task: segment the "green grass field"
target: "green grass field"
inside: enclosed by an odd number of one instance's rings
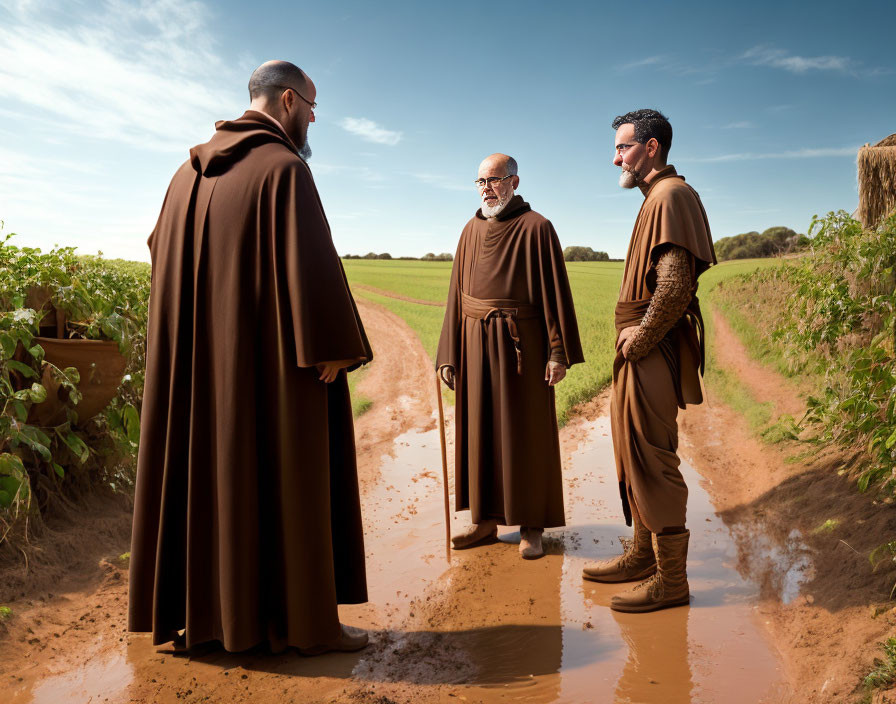
[[[570,408],[578,403],[589,399],[610,381],[613,356],[613,312],[622,274],[622,263],[589,262],[568,264],[568,269],[586,361],[573,367],[566,378],[557,388],[557,410],[561,424],[565,422]],[[430,306],[389,297],[358,286],[358,284],[416,299],[443,302],[447,296],[451,267],[451,262],[433,262],[365,260],[344,260],[346,273],[355,295],[382,305],[401,317],[415,330],[428,353],[434,359],[443,321],[444,307]]]
[[[613,315],[624,265],[620,262],[571,262],[567,265],[586,362],[572,367],[566,379],[557,386],[557,411],[561,425],[565,422],[572,406],[591,398],[611,381],[615,333]],[[345,270],[355,295],[381,305],[403,318],[418,335],[430,356],[434,358],[444,315],[444,307],[420,304],[390,297],[362,287],[357,284],[412,298],[443,303],[447,295],[451,266],[451,262],[427,262],[392,260],[344,260]],[[724,263],[705,273],[700,280],[700,297],[712,304],[712,291],[720,281],[766,266],[778,264],[779,260],[745,260]],[[733,382],[719,377],[719,381],[733,388]],[[711,334],[711,319],[707,324]]]

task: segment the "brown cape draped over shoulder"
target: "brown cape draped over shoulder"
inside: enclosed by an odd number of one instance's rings
[[[436,365],[454,367],[456,375],[456,511],[470,508],[473,523],[496,518],[501,524],[534,527],[565,525],[558,432],[553,388],[544,379],[548,360],[559,361],[568,367],[583,360],[573,303],[560,244],[551,222],[532,210],[520,196],[514,196],[496,220],[486,220],[479,210],[464,228],[457,248]]]
[[[149,244],[152,257],[152,280],[130,572],[129,629],[153,632],[154,644],[170,641],[175,630],[186,628],[187,645],[218,639],[231,652],[266,643],[273,649],[335,644],[341,636],[336,603],[366,602],[366,578],[351,408],[345,372],[329,385],[319,380],[315,364],[343,359],[370,360],[373,356],[348,286],[311,173],[287,135],[266,115],[250,110],[237,120],[217,123],[217,132],[208,143],[195,147],[172,180]]]
[[[638,324],[646,311],[656,283],[655,264],[665,246],[681,246],[690,253],[692,262],[693,298],[682,318],[645,357],[630,363],[618,352],[614,363],[611,405],[611,422],[617,471],[626,523],[631,525],[631,500],[635,505],[643,522],[655,534],[666,528],[685,525],[687,488],[679,470],[677,414],[679,408],[702,402],[700,376],[704,360],[702,319],[697,298],[697,277],[716,261],[708,221],[698,195],[670,165],[658,172],[650,183],[642,187],[645,198],[635,223],[627,255],[616,315],[617,335],[624,328]]]

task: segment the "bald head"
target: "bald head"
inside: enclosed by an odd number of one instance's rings
[[[480,174],[484,170],[491,172],[500,171],[502,175],[518,176],[518,166],[516,160],[512,157],[508,155],[500,153],[496,153],[487,157],[481,163],[479,169]]]
[[[311,79],[298,67],[288,61],[267,61],[255,70],[250,78],[248,86],[251,101],[264,100],[270,101],[276,99],[284,89],[291,88],[309,103],[314,102],[315,90]]]
[[[250,109],[264,113],[278,121],[298,149],[298,154],[307,161],[311,154],[307,141],[308,124],[315,121],[314,111],[316,96],[316,87],[306,73],[290,62],[282,61],[268,61],[254,71],[248,85],[251,100]]]
[[[517,162],[511,157],[505,154],[497,153],[491,155],[481,162],[478,172],[478,180],[481,203],[481,212],[484,217],[489,219],[497,217],[511,200],[519,183]]]

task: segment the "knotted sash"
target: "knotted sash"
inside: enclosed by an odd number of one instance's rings
[[[680,320],[668,331],[682,330],[681,342],[690,346],[700,362],[700,372],[701,378],[705,371],[705,327],[697,296],[693,296]],[[629,301],[618,301],[615,310],[615,324],[617,335],[625,328],[639,325],[647,311],[652,298],[646,298]],[[668,333],[657,345],[669,367],[673,378],[680,407],[684,408],[685,404],[681,385],[680,362],[680,355],[673,349],[671,337]],[[614,360],[613,373],[614,382],[625,361],[623,354],[619,349]]]
[[[462,292],[462,313],[465,317],[482,320],[483,325],[493,318],[503,318],[506,324],[506,328],[514,346],[517,360],[517,374],[522,375],[522,358],[519,333],[517,325],[517,320],[538,318],[542,313],[540,308],[532,304],[523,303],[509,299],[479,299]]]

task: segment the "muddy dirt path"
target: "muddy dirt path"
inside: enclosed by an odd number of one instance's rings
[[[805,609],[801,620],[785,622],[794,632],[820,613],[799,592],[812,575],[812,552],[797,539],[794,550],[780,553],[778,535],[755,538],[755,515],[731,513],[764,493],[776,480],[741,491],[737,486],[746,472],[773,474],[739,419],[718,406],[687,412],[682,420],[684,472],[690,487],[689,523],[693,534],[689,570],[694,598],[691,606],[647,615],[619,615],[606,608],[616,588],[581,581],[582,564],[617,552],[619,534],[628,535],[620,514],[604,395],[585,405],[562,432],[568,527],[546,532],[547,556],[532,563],[518,558],[515,529],[502,529],[499,542],[445,557],[440,457],[431,364],[413,332],[397,317],[372,303],[357,301],[377,357],[359,388],[375,403],[356,425],[364,511],[370,603],[341,608],[342,621],[371,630],[372,644],[361,653],[319,656],[211,653],[187,659],[150,645],[149,637],[125,632],[127,566],[109,554],[91,588],[64,589],[30,606],[17,604],[9,636],[0,642],[0,683],[4,702],[342,702],[372,704],[443,702],[769,702],[844,701],[795,693],[792,683],[807,675],[792,664],[791,631],[778,626],[787,600]],[[747,455],[732,454],[721,439],[735,437]],[[464,513],[451,516],[455,528],[469,519]]]

